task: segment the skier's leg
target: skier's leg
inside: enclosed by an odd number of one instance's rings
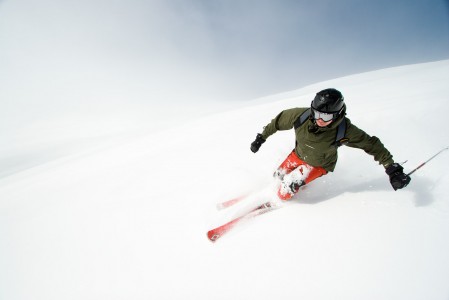
[[[285,175],[290,173],[300,165],[304,163],[296,154],[294,150],[287,156],[287,157],[283,162],[277,169],[273,175],[275,178],[279,178],[281,180],[283,179]]]
[[[312,181],[321,176],[327,174],[327,171],[321,167],[313,167],[302,161],[301,160],[302,164],[295,169],[284,176],[282,181],[278,190],[278,195],[281,200],[289,200],[292,196],[298,192],[300,187],[311,182]]]
[[[316,179],[322,176],[327,174],[328,173],[324,168],[320,167],[312,167],[312,168],[309,174],[306,178],[305,180],[305,184],[307,184]]]

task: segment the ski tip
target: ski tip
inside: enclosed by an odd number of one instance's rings
[[[216,206],[217,210],[221,210],[229,207],[232,206],[237,203],[241,201],[247,197],[246,193],[245,195],[239,196],[223,202],[217,204]]]
[[[221,236],[218,234],[211,232],[210,230],[207,234],[207,236],[210,242],[211,241],[212,243],[216,243],[214,242]]]

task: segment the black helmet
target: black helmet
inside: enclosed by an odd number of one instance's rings
[[[311,104],[312,112],[314,112],[315,120],[319,114],[315,114],[315,111],[327,114],[332,114],[332,116],[329,116],[327,121],[330,119],[336,119],[343,110],[345,106],[344,102],[344,98],[340,91],[332,88],[328,88],[317,93],[314,99]]]

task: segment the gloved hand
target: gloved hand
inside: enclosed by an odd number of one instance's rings
[[[391,185],[395,191],[399,189],[401,189],[407,186],[411,180],[410,176],[404,174],[402,166],[396,163],[392,163],[394,164],[390,164],[386,169],[386,173],[389,175]]]
[[[250,148],[253,153],[256,153],[264,142],[266,141],[262,136],[262,134],[257,134],[256,139],[251,143],[251,147]]]

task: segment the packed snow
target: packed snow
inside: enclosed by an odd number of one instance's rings
[[[410,186],[396,192],[392,189],[383,168],[361,150],[341,146],[336,170],[304,187],[298,195],[278,209],[253,219],[237,227],[213,244],[205,237],[208,230],[237,216],[262,201],[275,198],[275,184],[271,174],[294,147],[294,131],[277,132],[254,155],[248,147],[262,127],[284,109],[309,106],[316,91],[331,87],[339,89],[345,96],[348,116],[355,125],[380,138],[385,145],[408,172],[442,149],[449,145],[447,113],[449,109],[449,60],[379,70],[318,83],[293,91],[248,102],[246,106],[184,122],[167,130],[122,134],[115,139],[95,139],[78,146],[76,139],[71,145],[61,136],[71,152],[45,146],[45,142],[28,145],[24,155],[4,167],[0,179],[0,298],[9,300],[44,299],[363,299],[419,299],[448,300],[449,293],[449,177],[447,173],[449,151],[445,151],[413,174]],[[248,193],[253,196],[229,208],[217,211],[217,203]],[[3,160],[16,154],[2,151]],[[20,165],[20,160],[31,160],[34,164]]]

